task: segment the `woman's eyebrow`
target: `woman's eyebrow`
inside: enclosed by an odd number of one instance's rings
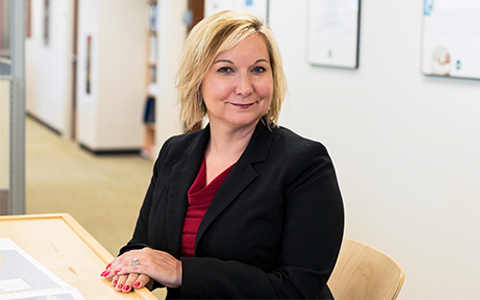
[[[234,64],[233,61],[228,60],[224,59],[221,59],[216,61],[215,60],[214,64],[219,63],[225,63]],[[253,64],[256,64],[260,62],[264,62],[269,63],[267,59],[259,59]]]
[[[234,64],[232,61],[223,59],[222,59],[215,61],[214,64],[219,63],[227,63]]]
[[[259,59],[254,63],[256,64],[260,62],[264,62],[268,63],[270,62],[266,59]]]

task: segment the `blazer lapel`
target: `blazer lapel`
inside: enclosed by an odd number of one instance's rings
[[[185,158],[177,162],[172,168],[170,176],[170,184],[167,209],[167,236],[169,248],[169,252],[176,257],[180,257],[181,253],[181,239],[183,224],[188,203],[188,198],[187,193],[196,177],[204,155],[205,148],[211,135],[208,125],[199,136],[193,140],[191,144],[185,151]]]
[[[254,163],[266,161],[273,137],[275,128],[271,130],[266,127],[261,120],[258,124],[246,149],[238,161],[234,166],[217,192],[206,212],[202,220],[197,233],[195,244],[195,251],[202,238],[202,237],[218,216],[237,198],[240,193],[250,185],[259,175],[253,167]]]

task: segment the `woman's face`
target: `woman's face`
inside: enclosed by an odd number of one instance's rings
[[[206,74],[203,80],[200,91],[203,97],[211,126],[227,126],[226,128],[235,130],[256,125],[259,119],[266,114],[270,105],[273,91],[273,78],[269,55],[263,35],[257,34],[245,39],[235,47],[219,54]]]

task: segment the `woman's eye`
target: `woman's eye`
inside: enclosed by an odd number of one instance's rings
[[[223,67],[219,68],[217,72],[222,73],[228,73],[232,72],[232,69],[229,67]]]
[[[265,68],[263,67],[256,67],[251,70],[255,73],[261,73],[265,72]]]

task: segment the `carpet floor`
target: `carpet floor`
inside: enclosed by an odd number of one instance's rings
[[[26,214],[60,213],[67,212],[74,218],[115,257],[119,250],[131,237],[139,211],[151,177],[153,161],[137,155],[104,155],[96,156],[80,148],[75,142],[64,139],[34,120],[27,118],[26,131]],[[155,294],[163,299],[164,293],[160,292]]]

